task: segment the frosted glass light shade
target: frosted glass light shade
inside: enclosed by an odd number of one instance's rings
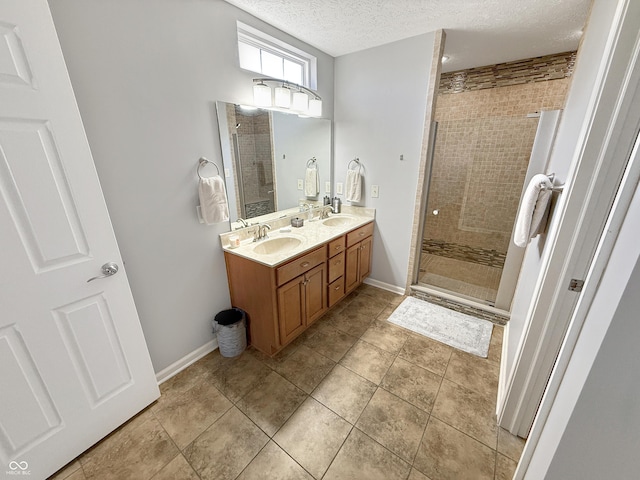
[[[277,87],[274,89],[275,97],[275,103],[274,101],[275,106],[285,108],[290,108],[291,104],[291,92],[289,88],[283,87]]]
[[[261,107],[268,107],[272,106],[271,91],[271,87],[268,86],[262,83],[254,84],[253,88],[254,94],[254,102],[256,106]]]
[[[308,95],[302,92],[294,92],[293,94],[292,109],[298,111],[302,112],[306,112],[309,106],[309,99]]]
[[[316,117],[321,117],[322,115],[322,100],[318,99],[313,99],[309,100],[309,115]]]

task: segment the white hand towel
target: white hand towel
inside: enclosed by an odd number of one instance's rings
[[[349,169],[348,168],[347,172],[345,184],[346,192],[346,200],[352,202],[359,202],[361,197],[361,192],[362,178],[359,170]]]
[[[537,235],[542,224],[542,220],[546,217],[547,210],[552,193],[552,184],[547,175],[541,174],[536,174],[531,180],[524,193],[514,232],[514,243],[520,247],[526,247],[530,240]]]
[[[201,178],[199,182],[199,195],[202,218],[207,225],[228,221],[229,219],[229,213],[225,186],[224,181],[221,176],[217,175],[212,177]]]
[[[319,191],[319,174],[318,169],[314,167],[315,168],[307,168],[305,174],[305,189],[304,187],[305,196],[310,197],[314,197],[318,195]]]

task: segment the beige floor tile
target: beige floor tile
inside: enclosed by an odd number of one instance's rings
[[[497,397],[498,380],[500,365],[477,356],[458,351],[454,351],[451,356],[444,378],[459,384],[476,392],[495,402]]]
[[[240,475],[237,480],[265,480],[269,479],[286,480],[311,480],[314,478],[308,473],[288,455],[276,444],[272,441],[270,441]]]
[[[358,341],[340,361],[342,365],[372,382],[378,385],[395,359],[393,355],[363,341]]]
[[[517,462],[519,461],[525,444],[525,440],[514,435],[513,435],[505,429],[499,428],[498,435],[498,446],[497,448],[498,452]]]
[[[179,453],[176,447],[157,419],[152,414],[143,418],[147,419],[139,424],[135,423],[135,428],[127,428],[119,431],[117,435],[111,436],[102,448],[94,449],[81,462],[86,478],[104,480],[130,478],[134,478],[142,480],[150,478],[159,471]]]
[[[367,329],[373,321],[375,317],[361,313],[357,307],[352,309],[348,306],[338,314],[332,317],[329,321],[330,325],[337,329],[355,337],[360,337]]]
[[[495,413],[495,401],[490,401],[480,394],[457,384],[444,379],[442,383],[431,414],[441,420],[495,450],[497,443],[497,428]]]
[[[179,448],[183,449],[234,405],[215,387],[207,382],[203,382],[186,391],[181,395],[163,404],[163,408],[154,412],[156,417]]]
[[[395,355],[400,351],[409,335],[408,331],[404,329],[387,322],[374,321],[360,338],[362,340],[390,353]]]
[[[234,406],[183,451],[187,460],[195,470],[202,480],[234,480],[253,459],[268,441],[268,437],[239,410]]]
[[[410,363],[400,358],[396,358],[394,362],[381,382],[380,386],[386,390],[429,413],[430,413],[436,398],[442,378],[434,373],[419,366]]]
[[[182,454],[179,454],[167,465],[154,476],[152,480],[173,480],[177,479],[184,480],[199,480],[198,476],[191,466],[188,463]]]
[[[307,397],[307,394],[283,378],[275,372],[271,373],[259,383],[237,403],[237,407],[244,413],[268,435],[273,436],[277,431]]]
[[[302,344],[302,342],[295,341],[289,344],[276,354],[272,356],[269,356],[251,347],[246,352],[266,365],[270,368],[274,369],[288,359],[290,355],[294,353]]]
[[[270,373],[271,369],[248,352],[244,352],[243,354],[226,362],[212,374],[212,382],[230,401],[235,402],[243,396],[260,380]]]
[[[495,467],[495,453],[492,449],[449,426],[435,418],[431,417],[428,424],[413,465],[420,471],[432,479],[436,480],[493,480]]]
[[[357,311],[359,314],[367,316],[373,319],[377,317],[389,304],[389,302],[383,299],[366,295],[356,297],[353,301],[352,300],[343,313],[347,311]]]
[[[335,364],[331,359],[319,354],[307,347],[303,345],[289,356],[286,361],[276,367],[276,371],[286,379],[308,394],[313,390],[331,370]]]
[[[218,350],[215,350],[193,364],[186,369],[180,372],[160,385],[161,397],[153,404],[152,409],[154,412],[164,407],[165,404],[172,401],[203,381],[217,370],[227,359],[221,356]]]
[[[430,370],[438,375],[443,376],[452,353],[452,348],[436,341],[420,335],[412,334],[408,338],[399,354],[400,357],[409,362]]]
[[[317,331],[304,342],[306,346],[336,362],[338,362],[357,340],[357,338],[329,326],[325,326]]]
[[[411,466],[357,429],[353,429],[323,479],[324,480],[350,480],[355,479],[378,480],[404,480],[409,472]]]
[[[388,320],[388,319],[395,310],[397,307],[397,305],[388,305],[376,318],[377,321],[381,321],[383,322]]]
[[[356,292],[378,298],[388,302],[401,295],[364,283],[356,289]]]
[[[379,388],[376,392],[358,420],[355,426],[410,464],[413,460],[419,445],[429,417],[427,413],[408,403],[383,389]]]
[[[82,470],[77,470],[68,476],[65,480],[86,480],[87,478]]]
[[[354,425],[364,409],[378,387],[371,382],[340,365],[336,365],[334,368],[313,392],[311,396]]]
[[[352,428],[351,424],[312,398],[308,398],[276,434],[273,439],[278,445],[306,470],[319,480],[324,474]]]
[[[83,466],[95,458],[106,457],[109,453],[121,448],[122,443],[127,441],[133,436],[138,435],[134,432],[141,426],[150,420],[157,421],[152,412],[152,408],[147,408],[130,419],[111,433],[80,455],[77,459]]]
[[[494,325],[489,348],[488,356],[487,360],[499,363],[501,359],[503,338],[504,331],[504,327],[496,325]]]
[[[81,465],[78,460],[74,460],[59,470],[53,475],[48,480],[63,480],[68,478],[72,474],[80,470],[81,472]],[[82,477],[84,479],[84,473]]]
[[[517,463],[511,459],[499,453],[498,452],[496,460],[496,469],[495,480],[512,480],[515,473],[517,467]]]
[[[413,467],[407,480],[430,480],[428,477]]]

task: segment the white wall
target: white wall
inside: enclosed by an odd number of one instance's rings
[[[371,279],[404,289],[407,275],[415,198],[425,116],[426,100],[435,34],[430,33],[336,58],[335,63],[334,182],[344,182],[348,162],[357,156],[363,165],[364,185],[362,201],[358,205],[376,208],[376,222]],[[371,185],[379,185],[379,198],[370,198]]]
[[[197,159],[202,155],[222,165],[215,102],[252,103],[252,73],[241,71],[238,66],[236,39],[236,19],[246,23],[318,56],[318,90],[324,101],[324,117],[333,118],[333,58],[294,39],[220,0],[51,0],[50,6],[115,230],[126,266],[145,336],[156,373],[213,339],[210,322],[215,313],[230,306],[224,261],[218,234],[229,229],[228,223],[208,227],[198,223],[195,211],[197,203]]]
[[[295,115],[274,112],[272,117],[273,145],[276,168],[277,205],[279,210],[295,207],[300,200],[321,200],[325,194],[325,182],[331,180],[332,151],[331,132],[331,122],[325,119],[311,118],[300,118]],[[311,157],[315,157],[320,181],[319,194],[315,197],[305,197],[304,190],[297,190],[297,179],[305,179],[306,164]]]

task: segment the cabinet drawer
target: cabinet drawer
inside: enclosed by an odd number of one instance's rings
[[[371,236],[373,233],[374,224],[371,222],[347,234],[347,248],[367,237]]]
[[[346,236],[341,237],[336,239],[332,241],[327,245],[329,245],[328,249],[329,249],[328,255],[330,258],[345,250]]]
[[[276,271],[277,285],[279,286],[300,275],[323,262],[326,261],[326,246],[321,247],[280,267]]]
[[[330,283],[343,275],[345,266],[344,263],[345,253],[343,252],[329,259],[329,267],[328,282]]]
[[[341,277],[328,285],[328,306],[331,307],[341,299],[343,298],[345,292],[344,287],[344,277]]]

